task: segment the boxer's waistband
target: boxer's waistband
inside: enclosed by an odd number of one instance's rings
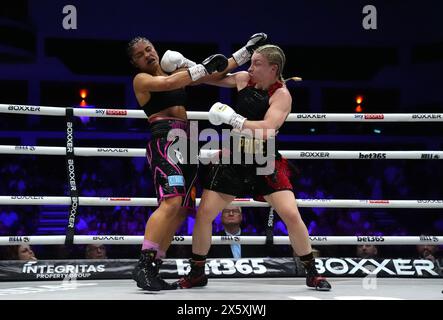
[[[173,134],[174,136],[178,136],[182,133],[188,136],[189,131],[188,121],[181,119],[177,118],[159,117],[155,117],[149,121],[149,127],[153,138],[158,138],[167,137],[171,130],[177,129]]]

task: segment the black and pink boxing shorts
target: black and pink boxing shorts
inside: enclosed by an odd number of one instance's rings
[[[146,152],[152,175],[157,197],[159,203],[166,198],[179,196],[183,197],[182,207],[195,211],[195,201],[196,195],[195,184],[197,177],[198,165],[197,161],[190,161],[192,155],[187,154],[186,160],[182,157],[182,153],[178,143],[179,137],[170,134],[172,129],[179,129],[187,135],[185,138],[189,137],[188,125],[187,121],[175,118],[157,117],[150,121],[149,125],[152,137],[148,143]]]

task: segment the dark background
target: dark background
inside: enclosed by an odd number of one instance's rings
[[[357,95],[363,95],[362,109],[366,113],[443,113],[443,1],[231,1],[212,2],[194,1],[81,1],[18,0],[4,2],[0,9],[0,103],[78,107],[81,101],[79,89],[88,89],[87,104],[92,107],[137,109],[132,87],[133,71],[125,53],[127,42],[135,36],[145,36],[153,42],[160,56],[167,49],[177,50],[197,62],[214,53],[230,54],[242,46],[253,33],[266,31],[271,42],[280,45],[288,57],[284,77],[299,76],[305,81],[287,83],[293,97],[293,112],[355,113]],[[437,160],[351,160],[305,160],[292,162],[299,168],[293,180],[297,198],[386,199],[443,199],[441,162]],[[286,123],[279,136],[282,150],[443,150],[442,123],[309,123]],[[301,212],[312,234],[321,235],[383,234],[394,235],[443,234],[441,210],[392,209],[388,210],[311,209],[302,208]],[[155,197],[145,159],[107,158],[77,158],[81,195]],[[0,195],[67,195],[63,157],[49,156],[0,156]],[[76,146],[144,147],[149,136],[145,120],[89,118],[89,121],[76,119]],[[0,145],[64,146],[64,123],[61,118],[0,114]],[[80,217],[91,216],[83,233],[143,234],[144,223],[153,208],[144,208],[135,213],[133,208],[80,208]],[[56,214],[45,215],[50,207],[0,206],[0,212],[14,211],[18,217],[12,225],[0,228],[1,234],[63,234],[65,225],[63,218],[51,223]],[[202,85],[188,88],[189,98],[188,110],[206,111],[216,100],[235,105],[236,92]],[[266,209],[247,209],[247,223],[260,234],[266,220]],[[377,30],[364,30],[362,8],[369,3],[377,8]],[[65,30],[62,26],[64,5],[74,5],[77,10],[77,30]],[[120,213],[126,210],[129,220],[138,220],[135,230],[120,229],[114,224],[127,225]],[[185,234],[191,232],[191,224],[180,231]],[[203,129],[208,122],[200,122]]]

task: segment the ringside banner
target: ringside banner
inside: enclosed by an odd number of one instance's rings
[[[109,260],[62,260],[20,261],[1,261],[0,266],[0,281],[61,280],[68,278],[96,280],[94,279],[132,279],[131,273],[137,262],[133,259]],[[429,260],[393,259],[329,258],[316,258],[316,265],[319,273],[328,277],[364,277],[371,275],[378,277],[403,277],[436,278],[442,277],[442,271],[440,266]],[[209,259],[206,265],[206,273],[212,278],[271,277],[304,277],[304,272],[298,259],[288,258],[252,258],[234,259],[225,258],[221,259]],[[165,259],[160,272],[163,277],[167,279],[179,278],[189,271],[189,263],[187,259]]]

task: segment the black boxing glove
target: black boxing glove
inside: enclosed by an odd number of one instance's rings
[[[216,72],[214,71],[220,72],[226,69],[228,65],[228,59],[224,55],[220,54],[216,54],[207,58],[200,64],[194,66],[188,69],[188,72],[192,80],[195,81],[207,75]]]
[[[205,59],[202,63],[208,73],[211,74],[216,71],[220,72],[226,69],[228,65],[228,60],[224,55],[220,54],[215,54]]]
[[[267,34],[263,33],[257,33],[253,35],[252,35],[246,45],[237,51],[232,54],[232,55],[238,66],[240,66],[249,61],[254,51],[259,47],[267,43]]]

